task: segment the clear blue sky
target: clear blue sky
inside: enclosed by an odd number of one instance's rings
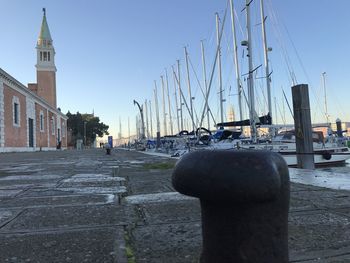
[[[68,111],[85,113],[94,111],[104,123],[110,125],[110,132],[116,136],[120,116],[122,120],[124,136],[127,136],[127,121],[130,116],[132,133],[135,128],[135,117],[139,110],[132,104],[134,99],[140,102],[153,99],[154,79],[160,87],[160,75],[164,75],[164,69],[168,67],[168,74],[171,75],[170,68],[179,59],[184,67],[183,46],[187,46],[194,71],[191,68],[191,80],[198,113],[203,102],[195,76],[194,70],[201,82],[203,78],[200,51],[200,40],[205,39],[207,74],[211,71],[215,52],[215,11],[222,17],[227,4],[227,0],[180,0],[174,1],[154,0],[150,1],[80,0],[42,1],[0,0],[1,16],[0,67],[25,84],[36,81],[35,71],[36,55],[35,46],[41,23],[43,6],[47,11],[47,18],[56,52],[58,105],[64,113]],[[273,93],[279,107],[277,118],[280,122],[283,114],[282,87],[290,99],[290,89],[291,83],[287,73],[286,58],[282,51],[284,47],[299,84],[309,82],[313,122],[324,122],[324,99],[321,78],[321,73],[326,71],[326,79],[328,110],[332,121],[339,117],[350,122],[348,107],[350,97],[348,76],[350,76],[350,41],[348,32],[350,1],[346,0],[331,1],[321,0],[266,0],[266,6],[268,43],[274,50],[270,53]],[[223,82],[227,99],[226,106],[233,104],[237,108],[237,100],[235,93],[230,17],[228,15],[223,38]],[[258,9],[252,12],[255,51],[254,66],[262,64],[261,40]],[[266,108],[261,91],[265,83],[257,81],[258,112],[263,113]],[[216,74],[213,80],[213,93],[211,101],[214,114],[218,119],[217,107]],[[235,1],[240,24],[244,28],[243,0]],[[271,13],[271,6],[279,19],[276,26]],[[246,60],[241,59],[242,74],[246,73]],[[292,122],[286,105],[284,105],[287,121]],[[259,1],[254,0],[253,8],[257,9]],[[240,32],[237,37],[242,41],[243,37]],[[171,90],[173,81],[170,77],[169,81]],[[187,95],[186,85],[183,81],[184,91]],[[244,56],[240,47],[240,57]],[[282,36],[277,35],[279,29]],[[263,76],[260,72],[257,77]]]

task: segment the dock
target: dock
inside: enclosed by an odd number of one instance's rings
[[[201,218],[199,200],[183,195],[176,192],[171,183],[172,170],[176,161],[165,156],[148,155],[141,152],[113,149],[111,155],[106,155],[103,149],[92,149],[26,153],[8,153],[0,155],[0,262],[115,262],[120,263],[147,262],[198,262],[201,250]],[[289,219],[289,246],[290,262],[333,262],[341,263],[350,262],[350,175],[345,175],[334,183],[331,177],[331,173],[314,171],[302,171],[290,169],[291,193]]]

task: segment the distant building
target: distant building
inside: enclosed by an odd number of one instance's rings
[[[55,56],[55,51],[46,18],[45,8],[44,13],[36,48],[37,52],[37,62],[36,66],[37,74],[37,83],[28,84],[28,87],[18,81],[12,76],[0,68],[0,152],[51,150],[58,148],[67,148],[67,117],[57,108],[56,89],[56,69],[54,60]]]

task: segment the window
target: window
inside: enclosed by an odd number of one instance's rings
[[[43,132],[44,132],[44,116],[43,111],[40,111],[40,131]]]
[[[50,61],[50,52],[48,52],[48,61]]]
[[[14,105],[14,122],[15,124],[19,124],[19,115],[18,117],[19,113],[19,104],[15,102]]]
[[[47,52],[43,52],[44,61],[47,61]]]
[[[40,61],[44,60],[43,59],[43,54],[42,53],[44,52],[40,51]]]
[[[13,125],[17,127],[21,126],[20,125],[20,105],[19,98],[15,96],[14,96],[12,100],[13,112]]]

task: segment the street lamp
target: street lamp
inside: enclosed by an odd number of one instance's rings
[[[144,139],[145,137],[145,127],[143,113],[143,109],[140,105],[136,100],[133,100],[134,105],[136,104],[138,107],[140,112],[142,125],[141,130],[142,128],[141,137],[140,135],[141,139]]]

